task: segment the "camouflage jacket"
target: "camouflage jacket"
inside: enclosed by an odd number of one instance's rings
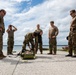
[[[71,22],[70,31],[73,31],[71,32],[75,31],[76,33],[76,15],[72,20]]]
[[[9,41],[14,40],[14,30],[10,30],[9,32],[8,30],[8,39]]]
[[[52,36],[57,36],[59,32],[58,28],[55,26],[51,29],[50,27],[49,32],[49,37],[52,38]]]
[[[5,31],[4,21],[2,16],[0,16],[0,26],[2,29],[3,34]]]
[[[0,31],[0,40],[2,37],[2,31]]]
[[[25,35],[25,39],[26,43],[28,43],[34,40],[33,39],[32,33],[29,33]]]

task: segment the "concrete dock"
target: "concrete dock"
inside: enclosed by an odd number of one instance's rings
[[[43,54],[39,54],[41,53],[39,51],[37,55],[36,53],[36,59],[30,60],[22,60],[19,56],[17,57],[14,55],[9,57],[8,55],[6,58],[5,58],[1,60],[0,61],[0,75],[76,75],[76,58],[69,57],[65,57],[65,55],[69,54],[68,53],[63,51],[59,51],[58,50],[57,55],[47,55],[48,51],[44,51]],[[6,56],[6,53],[5,54]]]

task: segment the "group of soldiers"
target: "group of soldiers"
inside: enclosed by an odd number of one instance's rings
[[[38,45],[39,45],[40,53],[42,54],[43,53],[42,46],[42,36],[43,32],[40,28],[40,26],[41,25],[37,24],[37,29],[33,32],[32,33],[28,33],[26,34],[24,39],[22,48],[22,52],[25,52],[27,50],[26,47],[28,45],[30,49],[30,50],[34,52],[34,54],[37,54],[38,49]],[[34,40],[35,37],[35,42]],[[30,48],[30,46],[31,46],[31,47]]]
[[[26,50],[26,45],[28,45],[31,51],[33,51],[34,54],[37,54],[38,49],[38,45],[39,47],[40,53],[43,54],[42,41],[42,36],[43,32],[40,28],[40,26],[41,25],[37,24],[37,29],[32,33],[27,33],[25,36],[25,37],[22,48],[22,52],[20,53],[24,53],[27,49]],[[50,52],[47,54],[52,54],[56,55],[57,49],[57,45],[56,36],[57,36],[59,32],[58,28],[54,25],[54,21],[52,21],[50,22],[51,28],[50,26],[48,35],[49,41],[49,48]],[[30,46],[31,43],[31,48]],[[35,40],[35,41],[34,42],[34,40]]]
[[[37,24],[37,28],[34,32],[30,33],[27,33],[25,36],[22,47],[21,53],[25,52],[27,50],[26,48],[27,44],[29,48],[32,52],[33,51],[34,54],[37,54],[38,48],[39,46],[40,53],[43,54],[42,41],[42,36],[43,32],[40,28],[40,26],[41,25]],[[69,51],[68,49],[69,54],[65,56],[72,56],[76,57],[76,11],[75,10],[71,10],[70,12],[71,18],[72,16],[72,21],[70,26],[70,30],[69,34],[67,38],[68,39],[68,43]],[[48,34],[49,42],[49,53],[47,54],[51,54],[56,55],[57,53],[57,42],[56,38],[59,32],[58,27],[54,25],[54,21],[50,21],[50,26]],[[18,30],[17,29],[15,26],[11,25],[9,25],[7,31],[6,32],[8,33],[8,37],[7,46],[8,44],[7,49],[7,55],[12,54],[13,54],[12,51],[13,51],[14,41],[14,32]],[[6,55],[5,57],[2,51],[3,47],[3,35],[5,31],[4,21],[3,18],[6,14],[6,11],[3,9],[1,9],[0,12],[0,59],[2,59],[6,57]],[[74,56],[73,53],[73,49],[74,51]]]

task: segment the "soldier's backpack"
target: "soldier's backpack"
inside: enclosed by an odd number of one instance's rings
[[[35,59],[35,54],[31,51],[27,51],[29,50],[25,51],[25,52],[21,54],[21,58],[24,59]]]

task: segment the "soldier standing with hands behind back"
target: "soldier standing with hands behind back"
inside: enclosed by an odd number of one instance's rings
[[[17,29],[15,26],[11,25],[10,24],[6,32],[8,33],[8,38],[7,45],[8,43],[7,51],[7,55],[10,55],[8,54],[12,55],[13,48],[14,42],[14,32],[18,30]]]
[[[3,47],[3,35],[5,31],[4,21],[3,18],[6,14],[6,11],[3,9],[1,9],[0,12],[0,59],[2,59],[7,56],[4,56],[2,51]]]

